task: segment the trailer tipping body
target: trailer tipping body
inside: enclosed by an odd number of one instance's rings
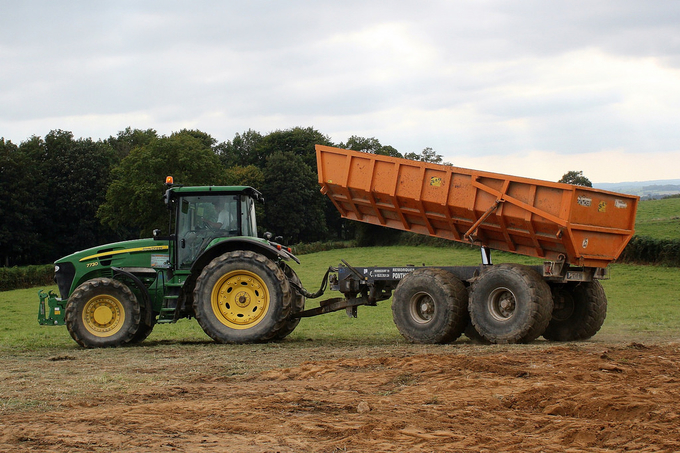
[[[416,161],[316,145],[319,184],[322,192],[328,196],[344,218],[462,242],[470,242],[490,248],[585,267],[604,268],[618,257],[633,235],[636,211],[639,197],[585,187]]]

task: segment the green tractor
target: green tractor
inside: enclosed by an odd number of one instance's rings
[[[74,253],[55,262],[55,279],[60,294],[40,292],[39,323],[45,325],[66,325],[73,339],[83,347],[111,347],[145,340],[157,323],[171,323],[183,318],[195,317],[208,336],[221,343],[247,343],[282,339],[294,330],[300,319],[297,315],[304,310],[305,297],[298,292],[300,280],[287,262],[291,260],[300,263],[290,249],[273,240],[270,233],[258,239],[254,203],[263,201],[262,195],[250,186],[215,186],[189,187],[173,186],[169,177],[164,199],[170,211],[170,235],[162,238],[156,229],[153,238],[112,243]]]

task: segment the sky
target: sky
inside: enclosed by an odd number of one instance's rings
[[[582,171],[593,183],[680,179],[680,1],[521,0],[316,1],[208,0],[178,1],[0,0],[0,136],[15,143],[59,129],[71,131],[76,136],[103,140],[127,128],[154,129],[163,136],[187,127],[207,132],[220,142],[251,129],[264,134],[297,126],[312,127],[339,143],[352,136],[373,137],[405,154],[430,147],[455,166],[555,181],[568,171]]]

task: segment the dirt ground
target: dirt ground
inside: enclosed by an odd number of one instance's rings
[[[0,382],[3,405],[0,414],[0,451],[175,451],[198,452],[221,451],[246,452],[475,452],[520,451],[527,452],[680,451],[680,344],[596,343],[546,344],[502,347],[463,345],[441,347],[393,346],[365,348],[254,346],[244,349],[214,345],[175,346],[169,345],[102,351],[73,350],[67,354],[47,357],[26,355],[4,361]],[[229,359],[237,354],[249,356],[236,361]]]

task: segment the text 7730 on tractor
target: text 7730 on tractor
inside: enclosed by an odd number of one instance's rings
[[[290,316],[303,310],[305,299],[291,284],[299,284],[298,275],[285,263],[290,260],[299,262],[290,249],[270,240],[271,235],[258,239],[254,204],[264,199],[256,189],[243,186],[218,186],[188,187],[174,186],[170,177],[166,183],[165,201],[170,211],[170,226],[172,234],[163,238],[157,229],[153,238],[127,241],[104,245],[77,252],[55,262],[55,278],[60,294],[40,292],[39,323],[46,325],[66,325],[75,342],[85,347],[107,347],[142,341],[150,334],[155,324],[174,322],[182,318],[195,317],[208,336],[219,342],[240,343],[280,339],[291,333],[299,322],[299,318]]]

